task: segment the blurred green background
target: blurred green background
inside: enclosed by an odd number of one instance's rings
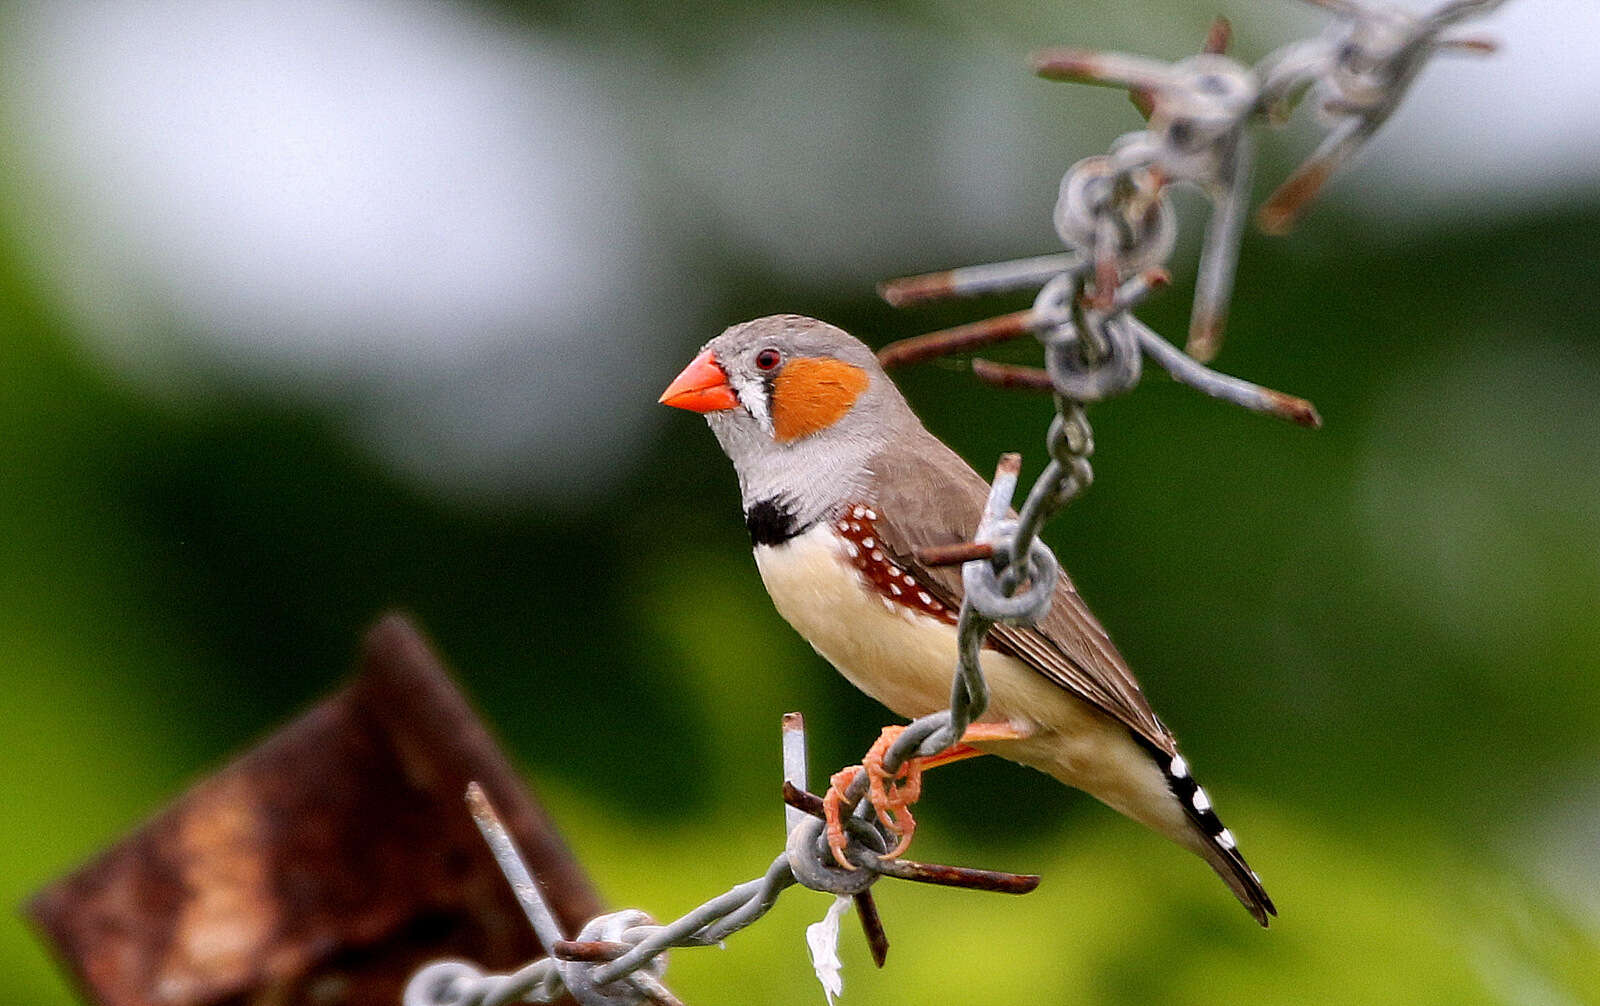
[[[1194,50],[1215,12],[1234,18],[1237,54],[1250,61],[1319,25],[1308,6],[1234,2],[764,3],[61,3],[0,7],[0,460],[0,669],[8,693],[0,727],[0,902],[16,905],[345,677],[364,628],[387,607],[406,608],[434,636],[610,901],[669,917],[762,870],[780,843],[776,723],[786,709],[808,714],[816,773],[857,759],[887,714],[843,683],[772,611],[749,558],[732,471],[699,420],[652,404],[694,348],[729,323],[783,310],[822,316],[876,344],[1020,306],[1012,297],[895,313],[871,292],[885,276],[1055,250],[1048,217],[1060,171],[1138,123],[1119,93],[1032,81],[1023,58],[1033,46],[1069,42],[1175,58]],[[1283,913],[1263,934],[1197,860],[1044,777],[987,759],[939,771],[919,812],[923,858],[1044,873],[1045,885],[1024,900],[883,884],[879,899],[895,949],[880,973],[846,926],[846,1003],[1600,1003],[1600,134],[1591,45],[1600,17],[1588,0],[1518,0],[1485,26],[1505,52],[1430,68],[1410,105],[1292,237],[1247,237],[1222,369],[1315,400],[1327,424],[1315,434],[1216,405],[1153,375],[1136,395],[1095,409],[1098,483],[1047,535],[1172,726]],[[674,954],[669,981],[686,1002],[821,1003],[801,937],[828,899],[798,890],[724,950]],[[899,378],[927,423],[982,471],[1012,448],[1037,472],[1049,403],[981,388],[955,366],[924,366]],[[0,928],[0,981],[15,1002],[70,1003],[73,995],[36,939],[15,919]],[[1182,341],[1200,206],[1190,194],[1175,286],[1142,316]],[[1266,141],[1262,192],[1315,140],[1303,121]]]

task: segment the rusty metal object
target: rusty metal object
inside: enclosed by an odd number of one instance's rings
[[[1209,27],[1208,33],[1202,48],[1202,53],[1221,55],[1226,53],[1232,41],[1232,29],[1230,20],[1223,16],[1216,16]]]
[[[632,945],[623,942],[600,940],[585,941],[559,940],[552,944],[552,956],[564,961],[599,962],[609,962],[617,959],[632,949]]]
[[[1269,412],[1309,429],[1321,429],[1323,421],[1312,403],[1304,399],[1281,392],[1265,389],[1273,407]]]
[[[944,355],[984,348],[1028,334],[1038,325],[1036,313],[1029,309],[894,342],[877,351],[878,362],[886,369],[909,365]]]
[[[923,883],[1008,894],[1027,894],[1036,889],[1042,880],[1039,876],[927,863],[901,859],[877,863],[878,870],[885,875]]]
[[[1279,236],[1289,233],[1298,221],[1301,214],[1327,183],[1338,165],[1332,158],[1313,158],[1299,167],[1274,192],[1257,212],[1257,226],[1263,233]]]
[[[1001,363],[975,357],[971,362],[972,372],[979,381],[994,387],[1009,390],[1020,390],[1053,393],[1055,389],[1053,381],[1048,372],[1041,368]]]
[[[824,802],[822,798],[799,788],[789,781],[785,780],[782,786],[782,794],[784,802],[789,806],[810,816],[825,819]]]
[[[916,557],[923,564],[932,567],[952,566],[979,559],[989,559],[993,557],[993,547],[990,543],[968,542],[931,546],[916,550]]]
[[[875,966],[882,969],[885,965],[890,944],[876,903],[870,891],[863,891],[853,896],[853,901]]]
[[[465,957],[493,968],[511,968],[543,952],[460,800],[469,780],[478,779],[499,806],[564,925],[575,931],[604,907],[582,870],[420,635],[403,617],[390,615],[368,634],[357,679],[195,787],[99,858],[36,894],[25,911],[76,979],[86,1000],[102,1006],[196,1006],[221,1003],[396,1004],[411,972],[439,956]]]

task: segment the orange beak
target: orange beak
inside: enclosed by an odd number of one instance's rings
[[[734,408],[740,403],[722,368],[717,364],[710,350],[706,350],[693,359],[665,390],[658,401],[662,404],[701,413],[706,413]]]

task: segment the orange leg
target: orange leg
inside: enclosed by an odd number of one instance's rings
[[[909,809],[920,797],[922,772],[927,769],[977,756],[985,753],[965,743],[1023,739],[1030,734],[1007,723],[979,723],[970,725],[959,743],[936,755],[910,759],[893,774],[884,769],[883,758],[905,727],[886,726],[860,765],[844,768],[830,779],[830,787],[823,799],[828,843],[835,859],[845,869],[856,869],[843,855],[847,842],[841,817],[844,794],[862,770],[868,773],[868,800],[882,823],[900,839],[884,858],[897,858],[908,848],[915,833],[916,823]]]

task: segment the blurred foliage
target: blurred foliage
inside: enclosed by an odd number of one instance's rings
[[[1154,377],[1138,395],[1095,409],[1098,484],[1048,535],[1180,738],[1284,913],[1271,932],[1259,933],[1202,864],[1080,796],[1014,766],[976,761],[930,779],[918,849],[927,857],[1042,872],[1045,886],[1021,900],[885,885],[881,897],[894,952],[878,974],[852,935],[845,945],[847,1002],[1600,1003],[1600,869],[1590,848],[1586,885],[1555,889],[1544,861],[1593,820],[1600,741],[1600,297],[1600,202],[1577,199],[1544,215],[1389,236],[1326,208],[1289,240],[1248,239],[1223,368],[1315,400],[1328,425],[1316,435],[1229,410]],[[198,775],[337,683],[364,627],[389,606],[410,610],[433,635],[611,900],[670,917],[762,869],[779,844],[781,815],[774,791],[778,715],[802,708],[812,724],[814,772],[856,759],[886,715],[847,686],[773,613],[749,559],[731,470],[698,420],[675,415],[614,492],[579,511],[468,508],[421,495],[351,448],[328,420],[244,390],[180,406],[141,394],[81,347],[8,232],[0,235],[0,619],[8,700],[0,725],[1,899],[11,904],[120,834]],[[676,953],[670,982],[687,1002],[819,1003],[799,932],[826,901],[799,891],[725,950]],[[869,275],[850,290],[819,289],[710,250],[699,267],[742,279],[711,315],[729,322],[777,310],[818,314],[876,343],[1015,307],[1010,299],[897,313],[871,299]],[[1036,472],[1048,403],[982,389],[953,366],[927,366],[900,379],[929,426],[984,471],[1000,451],[1019,448]],[[36,942],[15,923],[0,931],[0,968],[17,1002],[68,1003],[71,994]],[[1188,292],[1181,284],[1144,315],[1162,333],[1183,332]],[[686,357],[710,332],[670,332]],[[538,13],[559,31],[581,4]]]

